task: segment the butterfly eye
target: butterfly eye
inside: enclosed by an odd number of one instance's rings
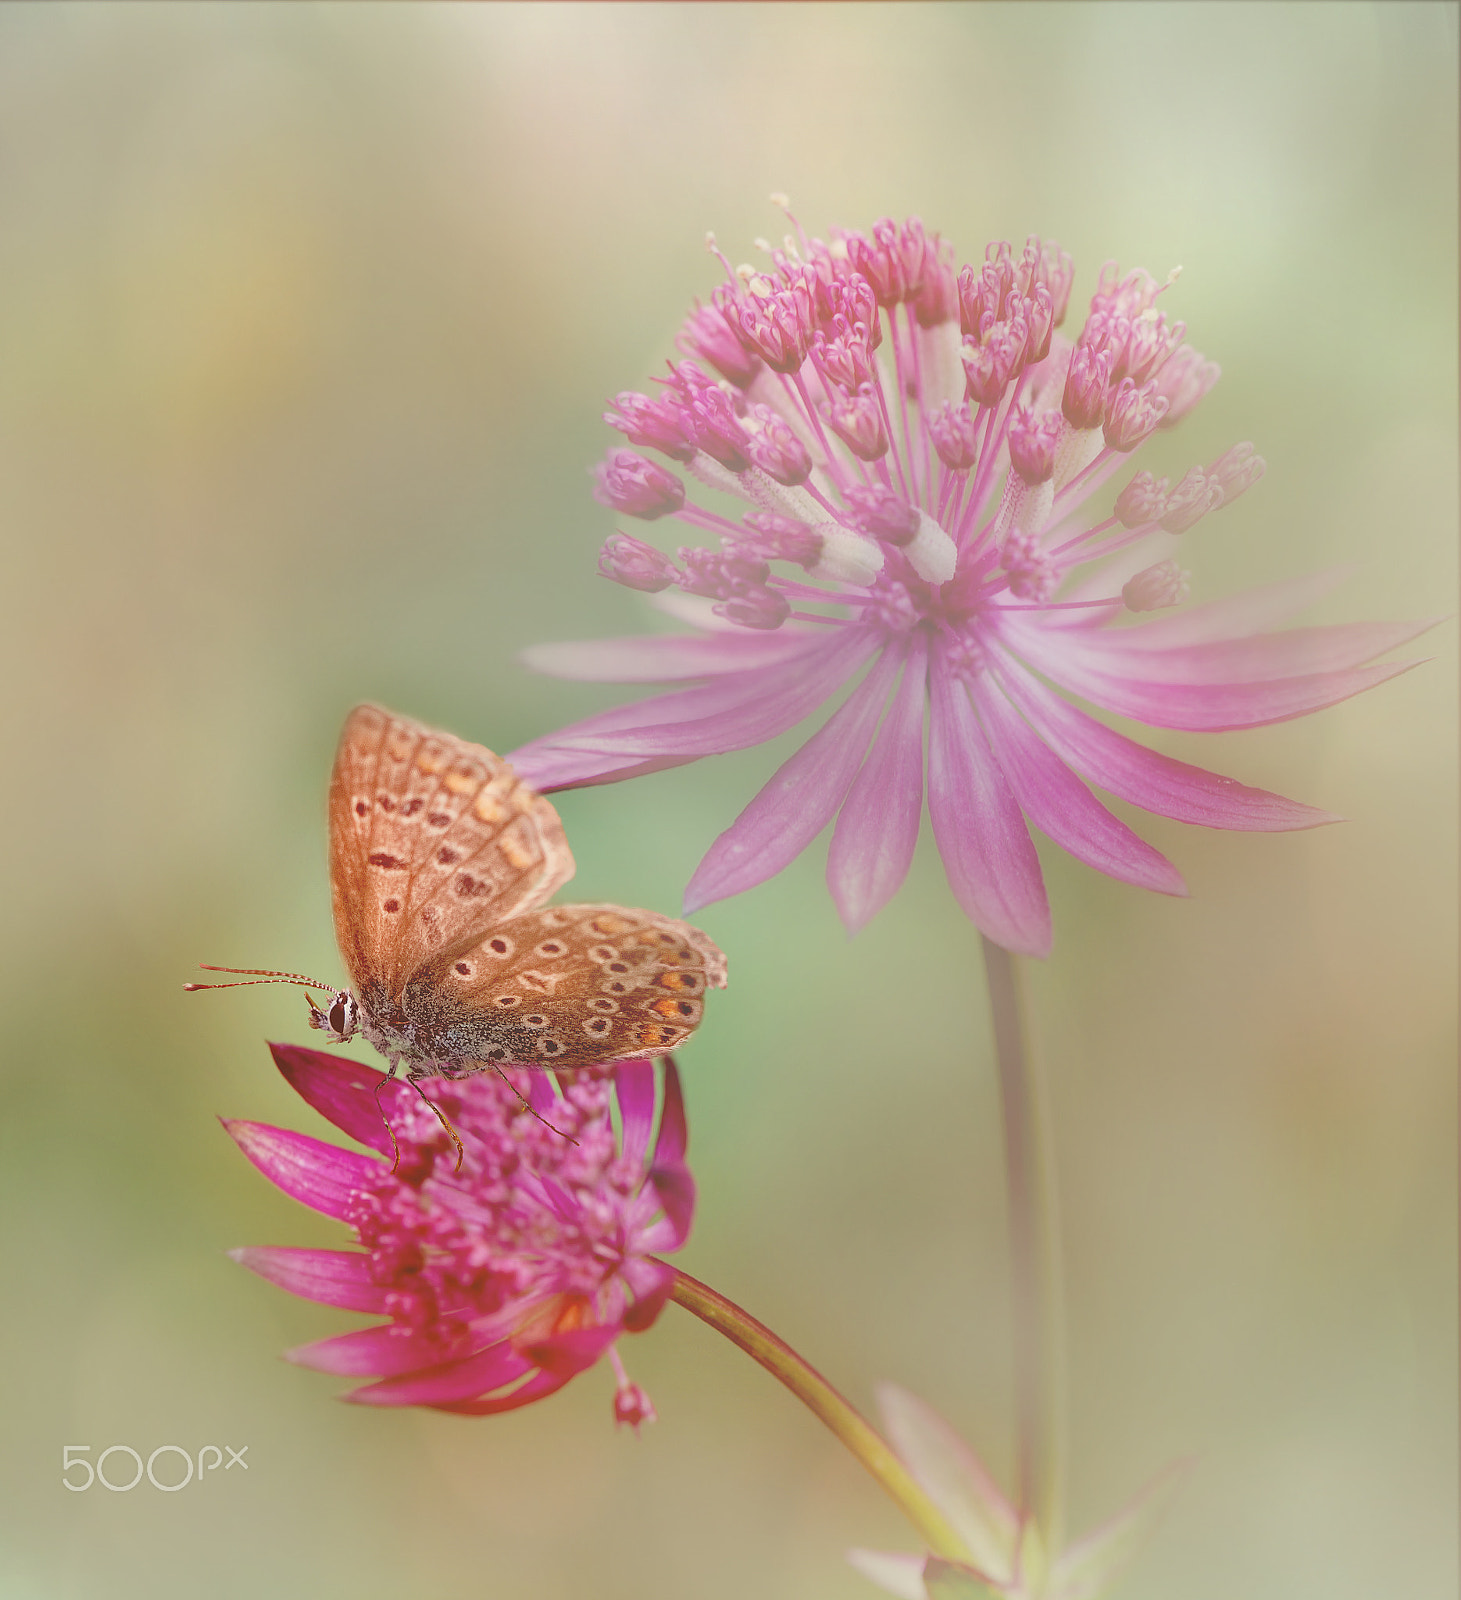
[[[590,1010],[606,1014],[616,1013],[619,1009],[618,1002],[606,997],[595,997],[586,1003]]]
[[[542,943],[535,948],[535,954],[546,957],[554,957],[564,954],[566,947],[557,940],[550,940]]]
[[[500,957],[506,957],[512,954],[513,948],[512,942],[502,937],[498,936],[492,938],[487,941],[484,948],[493,955]]]
[[[465,961],[455,962],[454,971],[464,977],[468,977],[472,976],[474,969],[470,963]]]
[[[629,992],[631,985],[618,980],[612,980],[600,986],[609,994],[623,994]]]
[[[547,1018],[539,1013],[526,1016],[522,1019],[523,1025],[535,1029],[546,1027],[548,1022]]]
[[[625,962],[616,960],[606,963],[606,970],[616,973],[627,973],[630,969],[629,965]]]
[[[505,994],[496,997],[492,1003],[497,1007],[505,1010],[515,1008],[522,1003],[521,997],[514,994]]]
[[[594,1037],[600,1037],[610,1031],[612,1025],[607,1017],[596,1017],[583,1024],[585,1032]]]
[[[564,1053],[567,1047],[555,1037],[548,1036],[541,1041],[538,1047],[538,1053],[544,1056],[555,1057]]]
[[[620,952],[613,946],[601,943],[590,948],[588,952],[589,958],[596,962],[606,962],[616,960]]]

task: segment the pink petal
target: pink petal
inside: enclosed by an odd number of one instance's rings
[[[740,628],[728,633],[689,635],[669,634],[534,645],[521,652],[520,660],[533,670],[562,679],[626,683],[688,680],[745,670],[797,657],[815,644],[817,635],[790,626],[769,633]]]
[[[1148,646],[1164,648],[1252,635],[1272,627],[1303,610],[1327,594],[1353,573],[1354,567],[1345,566],[1276,582],[1236,595],[1178,610],[1126,631],[1137,635]]]
[[[1081,780],[1039,739],[985,674],[972,686],[975,703],[1002,768],[1019,803],[1029,820],[1055,843],[1100,872],[1144,888],[1175,895],[1186,895],[1185,883],[1170,862],[1100,804]]]
[[[662,757],[652,760],[566,748],[556,748],[545,740],[522,747],[508,758],[520,777],[543,794],[622,781],[683,765],[697,757]]]
[[[473,1399],[525,1375],[534,1364],[505,1340],[469,1357],[382,1381],[353,1391],[347,1398],[354,1403],[374,1405],[431,1405]]]
[[[593,1324],[554,1334],[525,1347],[522,1353],[542,1370],[564,1377],[570,1377],[592,1366],[616,1340],[622,1331],[621,1324],[615,1323]]]
[[[1246,831],[1289,831],[1341,820],[1337,816],[1156,753],[1102,724],[1053,693],[1009,659],[996,664],[1001,686],[1046,744],[1090,782],[1150,812],[1192,824]]]
[[[923,795],[923,732],[927,671],[927,650],[921,640],[915,642],[890,709],[838,815],[828,856],[826,881],[848,934],[856,933],[888,902],[906,878],[918,840]]]
[[[876,648],[880,637],[871,629],[846,625],[812,641],[815,647],[796,661],[723,676],[701,687],[678,691],[600,713],[525,747],[510,758],[516,765],[524,752],[569,750],[644,758],[667,756],[685,759],[747,747],[774,737],[800,721],[846,681]]]
[[[305,1299],[347,1310],[384,1315],[391,1288],[371,1281],[368,1258],[363,1253],[288,1247],[246,1247],[228,1252],[231,1258],[275,1284]]]
[[[282,1075],[305,1100],[345,1134],[385,1155],[390,1152],[390,1141],[373,1093],[384,1074],[350,1059],[291,1044],[270,1043],[269,1048]],[[396,1082],[381,1095],[385,1109],[404,1110],[405,1100],[393,1099],[393,1090],[409,1095],[404,1085]]]
[[[634,1295],[633,1301],[626,1309],[623,1316],[624,1329],[630,1332],[642,1332],[653,1324],[672,1292],[676,1279],[675,1270],[664,1263],[636,1258],[625,1263],[621,1276]]]
[[[1052,942],[1050,915],[1038,859],[1019,809],[974,714],[964,683],[937,660],[932,673],[928,781],[930,817],[951,888],[962,909],[990,939],[1017,953],[1045,956]]]
[[[378,1181],[384,1168],[371,1158],[299,1134],[253,1122],[219,1119],[245,1154],[273,1183],[294,1198],[324,1214],[346,1222],[352,1220],[354,1195]]]
[[[1258,682],[1193,685],[1121,677],[1091,669],[1068,647],[1074,634],[1065,632],[1058,638],[1034,629],[1019,629],[1018,650],[1020,657],[1065,689],[1111,711],[1157,726],[1197,731],[1219,731],[1263,725],[1288,720],[1342,701],[1420,664],[1413,662],[1366,667]]]
[[[562,1376],[535,1370],[531,1378],[510,1393],[490,1399],[437,1404],[434,1409],[459,1415],[483,1416],[504,1413],[525,1406],[550,1395],[565,1386],[571,1376]],[[346,1398],[353,1400],[367,1391],[358,1391]]]
[[[348,1377],[385,1377],[439,1365],[442,1359],[441,1343],[394,1324],[384,1324],[357,1330],[297,1347],[285,1352],[285,1360],[310,1369]]]
[[[684,908],[687,915],[713,902],[744,891],[779,873],[817,837],[844,799],[876,729],[901,659],[901,652],[885,648],[864,680],[816,734],[785,762],[705,855],[685,891]]]
[[[652,1062],[644,1057],[618,1063],[614,1075],[615,1091],[621,1114],[621,1150],[626,1162],[637,1168],[642,1164],[653,1125],[655,1101],[655,1076]]]
[[[1414,623],[1360,623],[1301,629],[1180,646],[1158,647],[1143,638],[1143,627],[1062,634],[1059,648],[1065,659],[1098,673],[1158,679],[1164,683],[1197,685],[1253,683],[1340,671],[1374,659],[1435,625],[1435,620]],[[1001,630],[1015,649],[1022,649],[1032,630],[1024,618],[1002,625]]]

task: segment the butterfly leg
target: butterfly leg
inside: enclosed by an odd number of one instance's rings
[[[430,1097],[426,1096],[421,1086],[421,1079],[439,1075],[431,1070],[414,1069],[407,1072],[406,1079],[416,1091],[425,1104],[430,1108],[451,1140],[456,1152],[456,1160],[454,1172],[460,1172],[464,1158],[464,1146],[456,1130],[444,1112]]]
[[[377,1108],[390,1140],[393,1158],[390,1170],[393,1174],[399,1165],[400,1155],[398,1145],[392,1128],[381,1102],[381,1093],[386,1084],[396,1078],[400,1058],[390,1057],[389,1071],[377,1081],[374,1092]]]

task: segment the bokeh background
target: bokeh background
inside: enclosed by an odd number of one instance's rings
[[[1342,562],[1354,570],[1316,620],[1453,615],[1456,514],[1456,6],[1438,4],[323,6],[8,5],[0,9],[0,514],[4,529],[5,1072],[0,1593],[17,1600],[294,1595],[852,1600],[875,1592],[841,1560],[849,1543],[913,1549],[913,1536],[844,1452],[751,1363],[675,1307],[624,1352],[662,1417],[641,1439],[613,1430],[606,1370],[528,1412],[486,1421],[352,1409],[277,1353],[356,1321],[284,1296],[223,1256],[237,1243],[340,1243],[340,1231],[267,1188],[217,1127],[219,1112],[322,1130],[272,1071],[264,1037],[308,1038],[297,993],[183,997],[200,959],[336,973],[324,863],[323,789],[342,713],[371,697],[504,750],[613,698],[609,691],[536,679],[514,662],[525,644],[668,625],[593,569],[612,519],[588,494],[608,394],[646,383],[690,302],[717,281],[707,227],[741,260],[785,226],[765,196],[785,189],[813,230],[917,212],[976,261],[990,238],[1053,235],[1076,255],[1078,305],[1104,259],[1186,271],[1169,304],[1225,379],[1146,463],[1174,474],[1250,437],[1271,463],[1261,488],[1187,537],[1197,599]],[[1184,1497],[1118,1592],[1130,1600],[1447,1600],[1456,1592],[1454,636],[1448,619],[1425,642],[1428,666],[1314,719],[1240,735],[1159,737],[1160,748],[1346,814],[1344,826],[1266,839],[1140,823],[1190,878],[1190,902],[1143,895],[1048,854],[1058,945],[1031,982],[1055,1099],[1069,1257],[1074,1527],[1089,1527],[1174,1456],[1198,1459]],[[902,896],[851,945],[824,894],[820,845],[780,879],[699,919],[730,954],[735,982],[684,1059],[702,1207],[683,1263],[769,1321],[866,1407],[880,1378],[915,1389],[1008,1471],[1008,1337],[997,1107],[975,941],[925,849]],[[756,751],[562,799],[582,895],[673,909],[699,854],[779,758]],[[249,1466],[177,1495],[64,1491],[62,1444],[247,1444]]]

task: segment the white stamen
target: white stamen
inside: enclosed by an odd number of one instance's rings
[[[919,368],[922,390],[920,401],[926,414],[946,402],[958,403],[964,399],[966,379],[961,357],[960,323],[956,319],[928,328],[918,327]]]
[[[833,521],[816,524],[815,531],[824,538],[820,559],[808,570],[810,576],[820,580],[842,582],[864,586],[873,580],[884,564],[884,551],[875,541],[848,530]]]
[[[1104,444],[1103,430],[1099,426],[1083,430],[1071,428],[1067,421],[1066,429],[1056,449],[1055,468],[1053,483],[1057,492],[1096,458]]]
[[[928,583],[940,585],[953,579],[957,565],[957,549],[947,532],[927,512],[919,510],[919,529],[912,540],[902,549],[918,576]]]

